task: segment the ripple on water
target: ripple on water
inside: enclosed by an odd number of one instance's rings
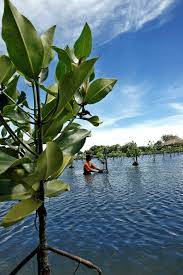
[[[82,176],[82,162],[77,160],[74,164],[74,169],[67,169],[62,178],[71,185],[71,191],[51,200],[46,202],[48,213],[47,221],[48,227],[48,236],[50,244],[72,252],[92,260],[103,268],[105,275],[111,274],[118,275],[148,275],[152,274],[163,275],[182,274],[183,262],[183,228],[182,224],[183,216],[183,154],[172,158],[157,156],[155,162],[149,157],[140,158],[140,167],[132,167],[130,159],[122,159],[109,160],[109,174],[100,174],[87,177]],[[35,247],[38,236],[33,224],[34,214],[8,229],[0,228],[0,274],[9,274],[12,268],[27,252]],[[51,263],[54,267],[53,274],[60,274],[60,265],[64,274],[72,274],[75,267],[74,263],[60,257],[51,255]],[[34,259],[20,274],[33,274],[36,267]],[[11,203],[1,203],[0,218],[4,216]],[[79,274],[94,274],[82,267]]]

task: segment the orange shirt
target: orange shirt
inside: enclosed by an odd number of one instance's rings
[[[84,173],[87,173],[93,171],[91,170],[96,168],[96,167],[93,163],[89,161],[90,162],[85,162],[84,167]]]

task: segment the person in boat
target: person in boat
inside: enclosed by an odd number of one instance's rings
[[[91,157],[90,155],[86,155],[86,161],[84,165],[84,175],[89,175],[93,172],[97,172],[98,170],[98,173],[102,173],[103,171],[103,169],[100,169],[95,166],[91,161]]]

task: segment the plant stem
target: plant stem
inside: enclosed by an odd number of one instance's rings
[[[38,275],[48,275],[50,274],[50,270],[48,262],[48,252],[46,249],[47,245],[46,234],[46,210],[44,204],[44,180],[40,181],[39,199],[43,201],[43,202],[39,209],[38,208],[39,226],[39,251],[37,256],[38,266]],[[35,82],[36,90],[37,111],[37,124],[34,129],[38,131],[37,132],[38,142],[36,142],[36,150],[39,155],[43,152],[43,142],[42,125],[41,106],[40,95],[40,91],[38,82]]]
[[[37,108],[36,95],[35,86],[33,82],[32,84],[33,97],[34,105],[34,118],[38,117],[37,116]],[[34,143],[36,146],[37,149],[37,136],[36,131],[37,133],[36,129],[37,131],[37,125],[35,125],[34,130]]]

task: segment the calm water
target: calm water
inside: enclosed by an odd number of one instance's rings
[[[109,174],[98,174],[86,177],[82,176],[82,161],[76,161],[73,169],[67,169],[62,178],[71,185],[71,191],[47,201],[48,218],[47,216],[49,244],[89,259],[101,267],[104,275],[148,275],[152,274],[161,275],[183,275],[183,155],[171,157],[167,156],[157,156],[155,162],[149,157],[140,158],[140,167],[132,167],[130,159],[119,160],[121,159],[109,160]],[[37,232],[33,223],[34,215],[7,229],[0,228],[0,274],[7,275],[20,259],[36,246],[37,240]],[[52,267],[53,274],[59,274],[68,275],[72,274],[77,264],[58,255],[50,254],[50,263]],[[36,259],[34,259],[18,274],[36,274]],[[95,272],[81,266],[76,274],[96,274]],[[1,217],[5,214],[10,203],[1,203]],[[95,160],[95,164],[101,165]]]

